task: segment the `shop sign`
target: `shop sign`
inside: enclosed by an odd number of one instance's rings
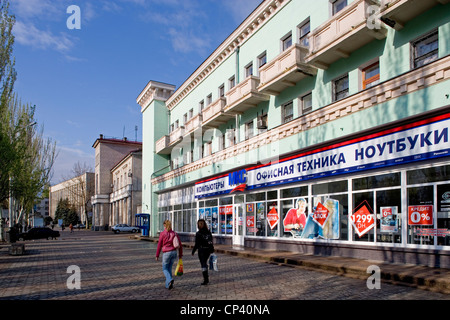
[[[327,208],[325,207],[320,203],[319,203],[316,208],[316,209],[312,215],[312,219],[322,228],[323,228],[329,216],[329,212]]]
[[[269,225],[272,231],[275,227],[276,227],[279,221],[278,213],[276,209],[277,208],[273,208],[268,212],[267,216],[267,220]]]
[[[397,233],[398,231],[398,225],[397,214],[398,210],[397,206],[393,206],[395,207],[381,207],[380,210],[381,211],[380,218],[380,232],[385,233]]]
[[[427,226],[434,225],[433,218],[433,206],[431,205],[420,205],[416,206],[408,206],[408,224],[411,225],[416,225]]]
[[[352,224],[355,230],[359,237],[361,237],[372,229],[373,229],[375,225],[375,221],[374,216],[370,207],[366,201],[359,205],[354,213],[350,216]]]
[[[200,198],[228,194],[235,191],[251,190],[264,187],[268,187],[355,172],[386,167],[449,156],[450,150],[449,128],[450,124],[450,113],[443,115],[358,138],[303,153],[267,164],[258,165],[196,183],[195,188],[195,198]]]
[[[248,233],[252,233],[257,232],[257,229],[255,227],[255,217],[253,216],[247,216],[247,224],[246,222],[247,231]]]

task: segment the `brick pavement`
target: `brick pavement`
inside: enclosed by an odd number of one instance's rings
[[[218,251],[220,272],[210,272],[211,284],[207,286],[200,286],[202,279],[198,258],[191,256],[189,248],[185,248],[185,275],[175,278],[175,289],[170,291],[164,288],[164,279],[161,269],[161,261],[155,262],[156,243],[149,241],[139,241],[125,234],[117,235],[107,232],[77,231],[71,234],[67,231],[63,231],[61,239],[55,240],[25,241],[26,254],[22,256],[9,256],[6,245],[0,245],[0,300],[198,300],[353,300],[406,300],[410,299],[431,300],[450,300],[450,295],[435,292],[431,292],[410,287],[382,283],[380,290],[368,290],[365,280],[348,278],[331,273],[321,272],[279,264],[279,262],[250,259]],[[78,265],[81,271],[81,289],[68,290],[66,283],[69,276],[66,269],[71,265]]]

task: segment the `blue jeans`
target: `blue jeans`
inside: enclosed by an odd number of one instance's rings
[[[177,258],[177,250],[174,250],[169,252],[163,253],[162,258],[162,268],[166,279],[165,283],[165,287],[169,289],[169,283],[173,280],[172,273],[172,268],[174,263]]]

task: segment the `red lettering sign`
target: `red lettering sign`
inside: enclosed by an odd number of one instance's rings
[[[408,224],[411,225],[434,225],[433,218],[433,206],[431,205],[421,205],[417,206],[408,206]]]
[[[329,216],[329,210],[320,203],[319,203],[316,208],[312,216],[312,220],[316,222],[319,226],[323,228]]]
[[[273,230],[277,225],[279,221],[278,213],[276,210],[276,208],[272,208],[268,213],[267,216],[267,220],[271,229]]]
[[[355,230],[359,237],[361,237],[372,229],[375,225],[375,221],[373,213],[371,211],[370,207],[365,200],[354,213],[350,216],[352,224]]]

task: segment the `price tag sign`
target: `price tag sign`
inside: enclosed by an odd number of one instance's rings
[[[375,225],[375,221],[374,216],[367,202],[368,201],[364,201],[354,213],[350,216],[352,224],[355,230],[359,237],[361,237],[372,229]]]
[[[278,218],[278,213],[275,208],[273,208],[268,212],[267,216],[267,220],[271,229],[273,230],[278,223],[279,219]]]
[[[421,205],[417,206],[408,206],[408,224],[411,225],[419,225],[423,226],[425,225],[429,226],[434,224],[433,221],[433,206],[431,205]]]
[[[320,203],[319,202],[316,208],[316,209],[312,215],[312,220],[316,222],[319,226],[323,228],[329,216],[329,210]]]

